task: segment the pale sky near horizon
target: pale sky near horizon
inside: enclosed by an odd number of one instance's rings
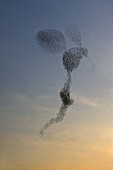
[[[96,0],[29,0],[0,0],[0,28],[1,32],[0,39],[0,44],[1,48],[0,53],[0,170],[76,170],[113,170],[113,75],[113,10],[112,1],[104,0],[102,1]],[[78,26],[81,32],[83,46],[88,49],[88,58],[84,58],[81,62],[77,70],[73,71],[72,76],[71,94],[75,101],[73,105],[67,110],[67,114],[64,120],[60,123],[54,125],[47,129],[43,139],[40,138],[39,133],[40,128],[51,118],[57,114],[61,103],[59,96],[59,92],[64,83],[66,75],[66,71],[63,66],[62,61],[62,57],[63,53],[53,55],[43,51],[39,48],[35,41],[36,32],[42,29],[55,29],[61,31],[65,36],[65,31],[70,25],[74,25]],[[67,40],[67,48],[73,47],[71,43]],[[93,62],[95,69],[91,67]]]

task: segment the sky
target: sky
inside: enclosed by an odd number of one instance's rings
[[[76,170],[113,170],[113,82],[113,1],[107,0],[99,1],[101,0],[31,0],[0,0],[0,83],[0,170]],[[52,126],[48,128],[42,139],[40,136],[39,131],[46,122],[57,114],[61,103],[59,96],[59,92],[63,85],[66,77],[66,73],[62,61],[63,52],[59,54],[51,54],[40,49],[35,41],[36,34],[39,30],[46,29],[55,29],[61,31],[66,37],[65,30],[71,25],[75,25],[80,29],[82,38],[82,45],[88,49],[88,57],[82,59],[80,65],[72,74],[71,95],[74,99],[74,104],[68,110],[64,120],[60,123]],[[67,40],[67,48],[73,48],[72,43]]]

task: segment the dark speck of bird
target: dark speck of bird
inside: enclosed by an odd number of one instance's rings
[[[86,48],[82,47],[81,38],[81,34],[79,28],[74,25],[71,26],[66,29],[66,31],[67,39],[74,43],[74,47],[70,49],[66,49],[66,39],[65,37],[60,31],[52,29],[42,30],[37,32],[36,37],[35,39],[38,45],[43,49],[51,53],[56,53],[63,52],[63,56],[62,59],[65,70],[66,68],[67,74],[67,78],[62,89],[60,90],[59,95],[61,99],[61,107],[60,105],[59,111],[54,118],[52,118],[41,128],[40,133],[41,137],[43,136],[46,129],[50,126],[55,123],[59,123],[63,120],[66,115],[66,110],[67,112],[68,107],[74,103],[74,99],[72,99],[70,95],[71,87],[70,89],[71,81],[71,75],[72,71],[77,69],[79,65],[82,58],[88,56],[88,51]]]

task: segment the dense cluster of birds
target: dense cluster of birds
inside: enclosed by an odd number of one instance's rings
[[[83,57],[87,57],[88,51],[86,48],[82,47],[81,38],[81,34],[79,28],[75,25],[68,27],[66,30],[67,39],[74,43],[75,47],[74,47],[70,49],[66,49],[66,39],[64,35],[59,31],[51,29],[38,31],[36,35],[36,41],[40,47],[49,52],[56,53],[62,52],[64,51],[62,59],[63,61],[64,68],[66,69],[67,73],[67,79],[62,89],[61,89],[59,94],[62,102],[61,106],[58,113],[55,117],[51,119],[41,128],[40,133],[42,137],[43,135],[45,130],[52,124],[61,122],[66,114],[67,108],[74,103],[74,101],[71,97],[70,94],[71,76],[71,72],[76,69],[78,68],[80,61]]]
[[[59,31],[51,29],[47,30],[42,30],[38,32],[37,31],[36,37],[36,41],[40,47],[41,47],[49,52],[55,53],[62,52],[65,48],[66,50],[66,40],[63,34]]]

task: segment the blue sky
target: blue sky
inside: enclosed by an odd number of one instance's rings
[[[107,46],[106,48],[112,44],[110,33],[112,34],[112,9],[107,1],[103,1],[103,3],[94,1],[66,1],[45,1],[39,1],[27,1],[3,1],[1,4],[1,44],[2,48],[1,53],[1,80],[1,87],[11,87],[14,89],[22,90],[27,93],[34,89],[41,88],[44,90],[42,83],[44,79],[42,75],[46,77],[45,72],[50,78],[53,74],[56,79],[56,76],[52,73],[59,70],[59,65],[62,72],[61,54],[60,56],[52,56],[49,54],[43,53],[38,49],[37,45],[34,40],[37,31],[41,29],[52,28],[60,30],[64,33],[66,28],[70,25],[75,24],[80,28],[82,34],[83,44],[88,48],[89,52],[89,56],[95,60],[97,66],[100,59],[98,56],[103,51],[103,46]],[[48,67],[45,69],[45,65]],[[55,67],[53,70],[52,66]],[[61,77],[57,79],[62,79]],[[46,84],[50,82],[47,81]]]
[[[26,140],[36,137],[44,123],[57,113],[60,105],[59,92],[63,85],[66,75],[66,71],[63,66],[62,61],[62,57],[63,53],[53,55],[40,50],[35,41],[36,32],[42,29],[55,29],[61,31],[65,36],[65,31],[68,26],[73,25],[78,26],[81,32],[83,46],[88,49],[88,58],[84,58],[81,62],[79,68],[72,73],[72,80],[71,93],[75,101],[74,105],[69,108],[67,116],[64,121],[60,125],[56,125],[48,131],[55,137],[55,133],[58,139],[63,141],[62,132],[65,137],[73,136],[73,131],[78,130],[79,135],[85,137],[86,134],[89,143],[93,146],[93,139],[106,129],[106,133],[113,128],[112,124],[113,120],[113,108],[112,106],[113,98],[113,42],[112,38],[113,32],[113,9],[111,5],[112,1],[102,0],[104,1],[94,0],[45,0],[20,0],[0,1],[0,28],[1,32],[0,39],[0,44],[1,48],[0,53],[0,136],[4,141],[0,146],[3,155],[1,161],[2,168],[7,169],[4,164],[6,160],[10,169],[12,162],[17,166],[13,161],[14,155],[12,155],[11,160],[5,155],[12,148],[16,147],[21,150],[24,145]],[[67,39],[67,48],[73,47],[71,43]],[[95,66],[95,69],[92,69],[92,65],[90,59]],[[104,139],[108,139],[110,137],[105,134]],[[101,138],[100,145],[104,146],[103,142]],[[33,146],[34,143],[30,142],[28,145]],[[18,167],[19,165],[20,158],[18,155]],[[94,132],[90,131],[90,127],[94,129]],[[19,144],[18,139],[24,143]],[[86,132],[82,131],[86,127]],[[10,143],[13,141],[14,146]],[[87,135],[90,133],[91,137]],[[19,146],[14,145],[17,143]],[[47,135],[51,135],[48,132]],[[108,162],[108,167],[110,167]]]

